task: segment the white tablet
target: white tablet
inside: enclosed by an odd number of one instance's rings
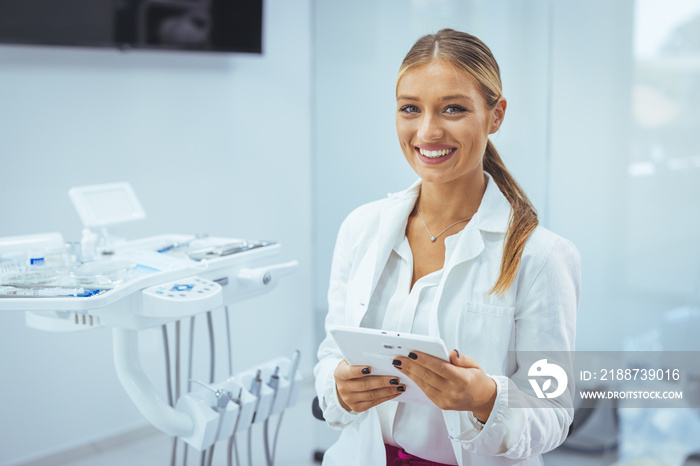
[[[444,343],[441,339],[422,335],[363,328],[340,326],[333,326],[330,330],[343,355],[350,365],[362,365],[371,366],[371,375],[379,375],[396,376],[406,387],[406,391],[393,401],[426,404],[434,404],[413,381],[393,366],[392,361],[397,356],[407,357],[410,351],[419,351],[449,361],[448,352]]]

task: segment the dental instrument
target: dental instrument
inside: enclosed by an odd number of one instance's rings
[[[232,445],[234,441],[235,443],[235,438],[241,416],[241,412],[242,408],[241,405],[241,401],[242,389],[241,389],[235,402],[239,406],[239,410],[234,426],[233,432],[231,436],[228,447],[228,453],[227,457],[229,466],[233,465],[232,464]],[[240,463],[237,448],[235,452],[236,458],[236,465],[238,466]]]
[[[297,395],[298,397],[299,383],[297,374],[300,360],[300,350],[295,350],[290,360],[289,369],[286,378],[289,384],[289,399],[295,399]],[[284,415],[284,410],[279,415],[274,435],[272,448],[270,456],[270,466],[274,465],[276,454],[277,443],[280,429]],[[279,380],[278,378],[276,390],[279,386]],[[265,435],[267,436],[267,424],[265,427],[266,431]]]
[[[262,383],[261,374],[261,370],[258,368],[255,378],[252,383],[250,391],[256,398],[255,409],[253,414],[253,418],[252,422],[254,422],[260,406]],[[252,466],[252,427],[248,432],[248,458],[249,466]]]
[[[175,241],[157,250],[158,253],[164,253],[175,249],[179,249],[190,245],[194,241],[198,239],[207,237],[209,235],[205,233],[203,234],[197,234],[190,239],[183,241],[179,242]]]
[[[269,416],[264,422],[263,430],[264,440],[264,448],[267,466],[272,466],[274,462],[274,458],[271,452],[269,441]],[[279,375],[279,365],[275,369],[268,382],[268,386],[274,390],[273,401],[272,403],[274,407],[277,396],[280,379]],[[277,436],[277,432],[272,443],[276,444]],[[282,423],[279,421],[278,426]]]

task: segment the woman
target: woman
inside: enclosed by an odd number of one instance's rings
[[[332,264],[326,329],[333,325],[350,325],[432,335],[442,338],[451,350],[449,363],[416,351],[394,362],[404,376],[413,379],[436,406],[391,402],[406,388],[399,377],[372,376],[370,367],[348,365],[329,334],[320,346],[315,370],[318,398],[329,426],[343,430],[339,439],[325,454],[324,465],[443,464],[458,465],[543,464],[540,455],[556,447],[565,439],[572,420],[571,399],[573,380],[561,397],[538,399],[520,391],[529,387],[528,370],[520,356],[523,351],[556,351],[555,356],[573,350],[580,277],[580,259],[573,244],[538,225],[535,209],[505,167],[488,136],[498,130],[507,111],[497,64],[486,44],[468,34],[446,29],[419,39],[402,62],[397,81],[397,134],[405,158],[421,179],[405,191],[357,208],[340,227]],[[565,355],[555,362],[567,366]]]

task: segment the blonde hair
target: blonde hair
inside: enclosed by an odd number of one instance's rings
[[[397,79],[397,84],[405,73],[412,68],[430,63],[436,60],[443,60],[468,73],[476,82],[488,108],[492,110],[502,95],[502,87],[499,67],[489,48],[475,36],[450,29],[443,29],[434,34],[423,36],[415,43],[402,62]],[[525,193],[508,171],[493,144],[488,140],[483,159],[483,169],[490,174],[503,194],[511,205],[510,221],[506,235],[499,277],[489,293],[503,294],[512,284],[518,271],[526,240],[539,223],[536,211]]]

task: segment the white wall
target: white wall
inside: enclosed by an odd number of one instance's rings
[[[66,240],[79,240],[81,224],[67,196],[69,187],[125,180],[131,182],[147,213],[147,220],[119,229],[121,235],[132,238],[167,232],[195,233],[279,240],[283,246],[283,260],[299,259],[301,268],[269,295],[234,307],[234,361],[238,369],[301,348],[304,370],[308,375],[313,359],[311,331],[311,68],[310,1],[269,0],[265,1],[263,55],[203,54],[0,46],[0,197],[3,208],[0,236],[52,231],[62,231]],[[0,367],[2,383],[0,402],[0,465],[10,465],[56,452],[144,424],[117,380],[112,361],[111,334],[107,328],[81,333],[52,334],[27,328],[21,312],[0,313]],[[143,360],[157,384],[163,384],[163,358],[158,331],[146,333]],[[200,378],[207,379],[208,358],[200,351]],[[221,375],[226,361],[220,356],[217,369]]]

